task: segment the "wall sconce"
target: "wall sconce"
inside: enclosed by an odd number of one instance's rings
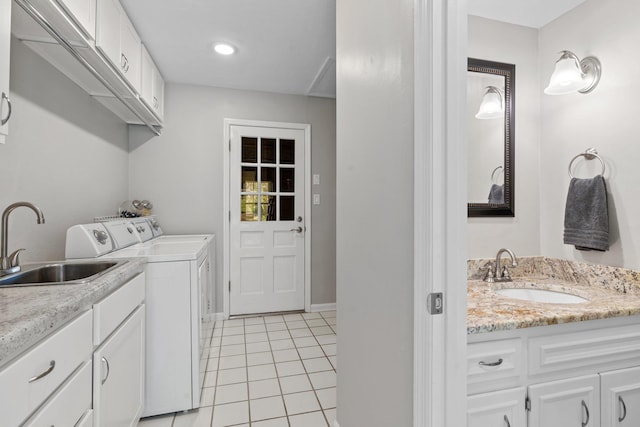
[[[478,112],[475,116],[478,119],[487,119],[504,118],[504,102],[501,90],[494,86],[486,86],[484,94]]]
[[[601,75],[601,66],[600,62],[597,58],[590,56],[581,60],[572,52],[565,50],[561,52],[562,56],[556,62],[554,71],[550,79],[549,85],[544,89],[544,93],[550,95],[560,95],[573,93],[577,92],[585,94],[590,92],[598,85]]]

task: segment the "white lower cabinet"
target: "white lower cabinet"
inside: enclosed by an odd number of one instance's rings
[[[640,368],[626,369],[608,372],[601,374],[602,427],[635,427],[640,426]]]
[[[567,427],[571,426],[594,427],[600,427],[600,412],[599,375],[595,374],[582,377],[556,381],[529,386],[528,392],[530,401],[529,427]]]
[[[476,395],[469,397],[467,403],[468,407],[467,414],[467,427],[526,427],[526,420],[525,400],[526,392],[523,387],[512,389],[504,390]]]

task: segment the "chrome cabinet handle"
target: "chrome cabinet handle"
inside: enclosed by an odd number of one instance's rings
[[[29,379],[28,382],[31,383],[36,381],[48,375],[54,370],[56,364],[54,359],[50,363],[49,368],[44,372]]]
[[[499,361],[493,362],[488,362],[480,361],[477,363],[481,366],[486,366],[490,367],[497,366],[501,365],[503,363],[503,359],[501,358],[497,360]]]
[[[122,53],[121,56],[121,67],[124,71],[125,73],[128,72],[129,68],[129,64],[128,59],[124,53]]]
[[[298,227],[290,229],[289,231],[294,231],[298,233],[302,233],[303,230],[301,226],[298,226]]]
[[[582,427],[586,427],[588,425],[590,418],[590,416],[588,408],[584,400],[582,400],[581,403],[582,407],[583,407],[586,413],[586,421],[583,421],[582,423]]]
[[[153,99],[153,106],[156,110],[157,108],[158,110],[159,104],[157,97],[154,96]]]
[[[618,396],[618,400],[622,407],[622,415],[618,417],[618,422],[622,422],[626,417],[627,416],[627,412],[626,405],[622,397],[623,396]]]
[[[504,419],[506,426],[507,427],[511,427],[510,421],[509,420],[507,416],[508,415],[504,415]]]
[[[8,111],[6,117],[1,119],[0,124],[1,125],[5,125],[9,120],[11,116],[12,110],[12,106],[11,102],[9,98],[4,91],[2,93],[0,101],[0,108],[2,103],[6,98],[8,109]]]
[[[103,356],[100,360],[106,364],[106,374],[104,378],[101,381],[102,386],[107,380],[109,376],[110,370],[110,368],[108,360],[104,357]]]

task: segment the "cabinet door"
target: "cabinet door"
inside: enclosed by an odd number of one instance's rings
[[[531,410],[529,420],[529,427],[600,427],[600,413],[599,374],[533,385],[529,387],[529,396],[531,403]]]
[[[120,18],[120,38],[121,60],[121,70],[126,79],[138,93],[140,93],[141,77],[141,65],[142,47],[141,40],[133,26],[124,11],[121,11]]]
[[[104,427],[127,426],[135,425],[134,420],[138,419],[142,412],[144,402],[145,328],[144,322],[145,314],[145,306],[141,305],[121,327],[114,332],[94,354],[93,361],[94,375],[93,379],[94,405],[94,427]]]
[[[602,412],[602,427],[635,427],[640,426],[640,368],[631,368],[622,370],[601,373]]]
[[[11,10],[12,0],[0,0],[0,143],[4,143],[6,135],[8,135],[8,120],[3,126],[1,122],[7,119],[10,113],[9,94],[10,49],[11,23]]]
[[[154,64],[153,92],[152,103],[152,107],[154,111],[162,121],[164,114],[164,90],[165,84],[164,80],[159,71],[156,65]]]
[[[150,107],[152,106],[153,92],[153,80],[154,68],[153,61],[145,46],[143,44],[142,48],[141,65],[141,74],[140,95],[143,101]]]
[[[96,0],[57,0],[61,5],[69,14],[72,18],[80,27],[85,34],[87,36],[91,39],[95,39],[96,23]]]
[[[480,394],[468,397],[467,412],[467,427],[526,427],[526,421],[525,398],[526,392],[524,388],[520,388]]]
[[[116,69],[121,70],[122,65],[120,51],[120,8],[117,0],[97,0],[97,7],[96,32],[96,46],[112,64]]]

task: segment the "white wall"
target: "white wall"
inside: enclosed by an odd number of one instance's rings
[[[337,264],[338,343],[340,361],[337,389],[337,419],[342,427],[407,427],[412,425],[413,371],[413,37],[413,0],[354,0],[337,3]]]
[[[151,201],[165,232],[170,234],[213,233],[217,235],[217,311],[222,312],[222,288],[223,182],[223,156],[227,145],[223,140],[223,120],[227,118],[304,123],[311,123],[312,173],[321,175],[321,184],[312,188],[312,192],[321,194],[321,204],[312,207],[312,239],[311,304],[335,303],[336,299],[335,288],[335,100],[291,95],[283,95],[188,85],[169,84],[166,88],[165,115],[165,126],[161,136],[150,138],[150,133],[144,128],[130,128],[130,197],[134,199],[147,199]]]
[[[13,110],[10,126],[10,132],[5,145],[0,145],[0,180],[2,187],[0,194],[0,211],[15,201],[29,201],[41,208],[47,222],[37,226],[35,214],[26,208],[20,208],[10,215],[9,250],[27,248],[20,261],[64,260],[66,229],[73,224],[92,222],[93,217],[113,213],[127,196],[128,178],[128,146],[127,127],[111,113],[91,98],[82,90],[19,41],[12,39],[11,52],[11,74],[10,87]]]
[[[590,55],[598,57],[602,64],[602,81],[592,93],[560,96],[543,96],[541,179],[542,192],[541,205],[541,227],[542,253],[549,256],[638,269],[640,265],[640,219],[636,214],[640,209],[638,193],[640,146],[637,139],[640,132],[640,104],[637,99],[640,92],[640,60],[636,54],[640,37],[638,18],[640,14],[640,1],[615,2],[604,0],[590,0],[540,30],[540,55],[541,83],[546,85],[560,50],[569,49],[581,58]],[[565,200],[570,179],[566,170],[570,160],[588,147],[596,147],[606,163],[607,171],[605,175],[609,196],[610,236],[611,249],[607,252],[585,252],[576,250],[562,241]],[[589,165],[577,164],[576,176],[590,177],[600,169],[596,161]]]
[[[539,153],[540,135],[540,93],[537,54],[537,30],[526,27],[503,23],[474,16],[469,16],[468,25],[468,56],[473,58],[516,64],[515,89],[515,133],[514,137],[515,153],[515,218],[468,218],[468,258],[491,258],[502,247],[509,247],[519,256],[540,255],[540,241],[539,237],[540,221]],[[477,167],[487,166],[476,162],[470,157],[467,161],[469,173],[478,176],[486,176],[484,169],[476,171]]]

